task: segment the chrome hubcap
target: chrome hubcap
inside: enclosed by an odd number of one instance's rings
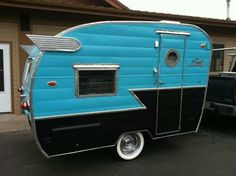
[[[135,153],[140,146],[140,142],[141,143],[139,138],[137,134],[127,134],[122,138],[121,143],[121,152],[125,155],[131,155]]]

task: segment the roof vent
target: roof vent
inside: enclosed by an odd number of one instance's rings
[[[231,20],[230,17],[230,0],[226,0],[227,4],[227,19],[225,20]]]

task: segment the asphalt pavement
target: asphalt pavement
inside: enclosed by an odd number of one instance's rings
[[[139,158],[131,161],[122,161],[116,158],[112,149],[104,149],[49,159],[44,158],[37,148],[34,142],[33,136],[31,131],[24,131],[4,133],[0,133],[0,176],[150,176],[236,176],[236,118],[226,117],[206,114],[205,115],[198,134],[191,134],[152,141],[146,140],[145,146],[143,151]]]

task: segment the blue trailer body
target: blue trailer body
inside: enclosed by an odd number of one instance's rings
[[[22,86],[24,97],[21,102],[28,102],[29,106],[24,110],[33,125],[38,143],[47,156],[53,156],[107,146],[114,146],[117,139],[122,133],[132,131],[146,131],[154,138],[180,134],[197,131],[201,118],[209,74],[209,70],[212,47],[211,41],[207,34],[196,26],[178,23],[132,21],[110,21],[85,24],[64,31],[55,36],[56,39],[72,39],[77,48],[73,50],[63,48],[63,42],[53,49],[56,40],[52,41],[48,37],[44,42],[39,41],[48,36],[28,36],[37,47],[29,51],[30,61],[26,63]],[[90,70],[101,68],[107,70],[115,70],[114,87],[114,94],[85,96],[78,95],[79,88],[78,81],[79,70],[84,68]],[[84,141],[80,143],[73,138],[69,142],[61,138],[68,138],[72,133],[79,138],[83,133],[98,142],[92,143]],[[88,125],[89,132],[85,131],[86,127],[82,125]],[[49,41],[49,45],[45,46],[45,42]],[[96,129],[98,134],[94,135],[91,131],[96,133]],[[53,48],[45,48],[48,46]]]

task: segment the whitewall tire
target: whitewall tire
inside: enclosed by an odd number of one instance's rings
[[[144,138],[141,132],[135,132],[131,133],[126,133],[120,136],[118,140],[116,148],[118,153],[119,157],[125,160],[130,160],[134,159],[141,153],[144,146]]]

